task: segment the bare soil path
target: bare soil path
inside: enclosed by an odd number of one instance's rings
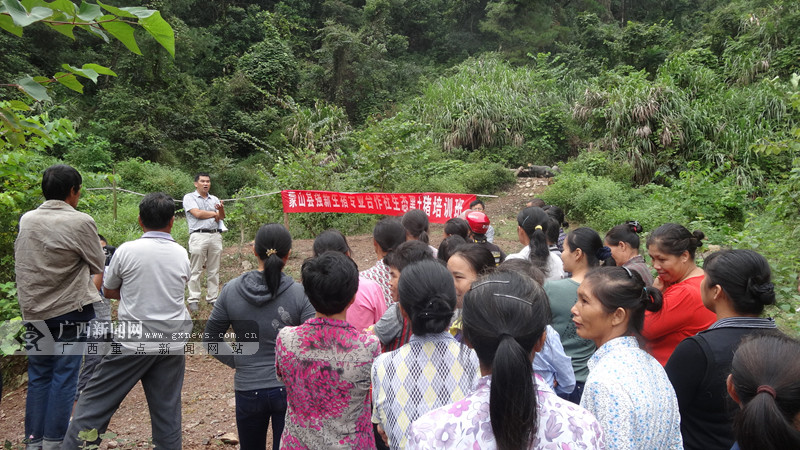
[[[236,438],[235,409],[233,382],[234,371],[207,355],[187,356],[182,398],[183,446],[187,449],[221,447],[238,448],[221,440],[226,434]],[[484,198],[487,212],[496,230],[495,243],[508,253],[518,252],[520,246],[516,233],[516,215],[528,200],[545,189],[548,179],[521,178],[505,192],[498,193],[498,198]],[[109,430],[118,436],[102,443],[101,448],[125,448],[150,447],[150,418],[141,384],[137,384],[116,412],[109,425]],[[0,403],[0,444],[6,442],[13,448],[23,448],[25,400],[27,391],[24,382],[19,388],[6,390]],[[221,279],[223,283],[254,267],[255,261],[249,246],[230,246],[225,249],[221,270]],[[361,270],[371,267],[376,262],[371,235],[348,236],[354,259]],[[296,240],[285,272],[298,280],[301,262],[312,254],[312,240]],[[434,224],[431,227],[431,245],[438,246],[443,236],[443,226]],[[196,318],[206,319],[212,310],[209,305],[203,304]]]

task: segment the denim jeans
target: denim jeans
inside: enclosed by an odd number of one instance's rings
[[[77,380],[81,366],[82,355],[40,355],[28,353],[28,387],[25,416],[25,434],[26,442],[35,444],[44,441],[60,442],[64,438],[69,422],[76,391]],[[86,322],[95,316],[91,305],[87,305],[81,312],[77,311],[44,321],[56,342],[83,342],[86,338],[85,334],[79,334],[79,327],[75,322]]]
[[[278,450],[280,446],[280,439],[285,423],[285,418],[287,407],[287,403],[285,387],[277,387],[246,391],[235,390],[236,410],[236,419],[241,450],[266,449],[266,435],[270,420],[272,420],[273,444],[273,450]]]
[[[576,382],[575,388],[572,393],[568,394],[564,394],[560,393],[556,395],[563,399],[572,402],[572,403],[580,405],[580,401],[582,397],[583,391],[585,386],[585,382]]]

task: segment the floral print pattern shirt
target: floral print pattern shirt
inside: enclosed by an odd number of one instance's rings
[[[600,347],[588,362],[589,371],[580,405],[596,416],[605,432],[608,449],[684,449],[680,429],[680,417],[676,394],[661,364],[646,352],[640,348],[635,337],[624,336],[610,340]]]
[[[382,259],[379,259],[374,266],[359,273],[361,277],[374,281],[379,284],[383,292],[387,308],[396,301],[394,300],[392,294],[390,284],[390,279],[391,277],[389,268]]]
[[[349,449],[375,448],[369,396],[370,382],[370,372],[373,360],[381,353],[378,337],[360,333],[351,325],[344,321],[325,318],[312,318],[300,326],[283,328],[279,333],[276,343],[276,370],[278,376],[286,385],[288,407],[286,424],[281,439],[281,449]]]
[[[490,404],[491,374],[481,378],[475,391],[462,400],[427,413],[412,424],[408,432],[408,450],[425,449],[489,449],[493,450],[497,448],[490,420]],[[538,427],[530,449],[605,449],[603,432],[597,420],[585,409],[568,401],[559,398],[539,375],[535,375]]]

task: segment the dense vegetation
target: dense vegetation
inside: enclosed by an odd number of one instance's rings
[[[757,249],[768,256],[777,275],[782,323],[799,329],[797,284],[800,193],[800,92],[796,72],[800,72],[800,3],[787,0],[680,0],[671,2],[615,0],[327,0],[239,1],[155,0],[147,2],[115,1],[116,6],[145,6],[158,10],[175,31],[175,57],[141,29],[135,31],[141,56],[119,41],[109,43],[78,32],[74,41],[45,26],[30,26],[21,37],[0,33],[0,83],[62,70],[62,64],[98,63],[113,70],[117,77],[102,76],[78,95],[63,83],[50,83],[49,100],[35,102],[15,89],[0,88],[0,110],[20,100],[33,108],[21,115],[49,130],[50,139],[1,140],[0,201],[8,212],[0,222],[0,319],[14,314],[12,245],[19,215],[40,202],[37,184],[42,168],[60,159],[76,166],[84,173],[86,188],[116,185],[139,192],[164,190],[178,198],[191,189],[190,174],[202,169],[212,173],[215,193],[223,198],[257,195],[292,188],[356,191],[440,191],[490,193],[509,181],[508,166],[561,163],[563,170],[546,198],[564,207],[570,219],[602,230],[628,219],[638,219],[648,230],[668,220],[705,230],[711,244]],[[249,236],[260,222],[281,219],[277,195],[230,203],[229,225]],[[108,191],[86,192],[81,207],[92,214],[112,243],[135,237],[135,226],[113,220]],[[350,232],[369,230],[372,219],[355,215],[311,214],[293,219],[296,234],[306,237],[332,225]],[[135,215],[136,198],[120,195],[120,215]],[[43,1],[22,1],[29,8]]]

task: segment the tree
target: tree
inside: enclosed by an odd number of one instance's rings
[[[160,12],[142,7],[129,7],[119,8],[99,2],[95,4],[83,2],[78,6],[68,0],[58,0],[48,3],[41,0],[29,0],[24,4],[17,0],[3,0],[0,4],[0,28],[18,36],[22,36],[24,28],[37,23],[42,23],[62,34],[75,39],[74,31],[77,27],[110,43],[109,35],[120,41],[133,53],[142,54],[136,41],[133,26],[137,25],[144,29],[174,57],[174,33],[171,26],[162,18]],[[95,64],[85,64],[80,68],[64,63],[65,72],[59,72],[50,77],[23,77],[10,84],[0,85],[7,87],[15,87],[37,101],[50,100],[45,85],[56,82],[78,92],[83,92],[83,86],[77,77],[89,78],[96,83],[99,75],[117,75],[108,68]]]
[[[73,124],[67,119],[51,119],[44,108],[51,102],[48,87],[58,83],[78,92],[83,92],[83,85],[77,77],[88,78],[96,83],[101,75],[117,75],[105,66],[89,63],[79,67],[63,64],[63,71],[48,77],[28,75],[1,86],[18,90],[34,102],[33,106],[19,99],[0,100],[0,198],[0,202],[7,211],[0,219],[0,275],[0,284],[6,285],[13,277],[13,259],[12,250],[19,218],[22,212],[32,208],[40,195],[38,167],[49,163],[43,160],[42,151],[62,139],[74,137]],[[35,24],[42,24],[75,40],[74,29],[81,29],[108,42],[112,36],[134,53],[141,54],[134,35],[135,26],[141,27],[174,57],[174,32],[158,11],[139,7],[119,8],[101,3],[93,4],[83,1],[79,7],[68,0],[56,0],[49,3],[39,0],[1,0],[0,5],[0,28],[16,36],[22,36],[24,29]],[[0,320],[7,320],[20,315],[14,302],[0,301]],[[10,289],[3,289],[2,293],[9,293]]]

